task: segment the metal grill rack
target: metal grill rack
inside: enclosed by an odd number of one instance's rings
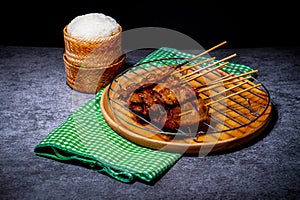
[[[111,109],[114,114],[118,119],[139,129],[161,134],[191,136],[196,138],[200,135],[226,132],[250,125],[262,116],[271,102],[269,93],[265,86],[251,75],[257,72],[256,70],[247,73],[235,70],[235,74],[226,73],[221,69],[225,67],[228,69],[233,67],[227,62],[223,61],[224,59],[218,61],[204,57],[199,57],[187,64],[186,59],[178,58],[171,58],[139,63],[116,77],[110,85],[108,91],[108,102]],[[143,80],[147,79],[147,76],[158,76],[168,70],[174,69],[174,66],[180,66],[172,73],[182,79],[182,84],[187,84],[199,90],[199,95],[206,100],[206,104],[210,110],[210,123],[204,123],[207,127],[207,131],[199,131],[195,133],[186,132],[179,129],[176,133],[163,131],[152,123],[138,116],[128,108],[127,102],[118,99],[118,95],[122,90],[126,90],[126,86],[131,85],[140,85]],[[128,119],[128,115],[133,115],[145,121],[150,126],[143,126],[136,122]]]

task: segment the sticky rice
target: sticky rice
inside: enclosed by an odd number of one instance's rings
[[[67,28],[67,32],[75,36],[89,39],[93,38],[106,37],[111,36],[119,32],[120,31],[119,26],[115,19],[102,13],[88,13],[90,14],[81,15],[76,17],[69,23]]]

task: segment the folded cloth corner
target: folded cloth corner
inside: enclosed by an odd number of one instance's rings
[[[58,128],[53,131],[35,147],[34,151],[37,155],[51,158],[62,161],[69,161],[76,160],[100,172],[105,173],[118,180],[124,182],[131,182],[138,179],[148,182],[152,181],[173,165],[181,156],[180,154],[158,151],[139,146],[125,139],[112,130],[103,118],[100,108],[100,100],[103,90],[100,90],[96,97],[88,101],[81,107],[67,118]]]

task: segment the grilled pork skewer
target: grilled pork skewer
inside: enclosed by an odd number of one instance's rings
[[[141,124],[152,123],[157,127],[161,127],[161,130],[171,132],[177,132],[178,129],[194,133],[201,131],[205,132],[207,127],[203,124],[209,123],[208,108],[196,89],[192,88],[189,84],[183,85],[179,77],[173,74],[177,74],[175,70],[200,57],[226,43],[226,41],[194,57],[181,64],[173,66],[161,71],[160,74],[151,74],[139,81],[133,83],[127,86],[126,89],[120,92],[119,97],[127,103],[128,107],[134,114],[133,119]],[[190,111],[187,115],[186,111]]]

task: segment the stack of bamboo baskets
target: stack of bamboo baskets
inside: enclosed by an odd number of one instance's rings
[[[68,33],[67,26],[65,26],[63,30],[65,49],[63,55],[63,59],[65,68],[67,85],[68,85],[75,90],[86,93],[96,93],[110,83],[114,77],[120,73],[124,69],[125,54],[122,54],[122,40],[121,42],[122,26],[119,27],[119,32],[111,36],[96,38],[84,38],[75,36]]]

